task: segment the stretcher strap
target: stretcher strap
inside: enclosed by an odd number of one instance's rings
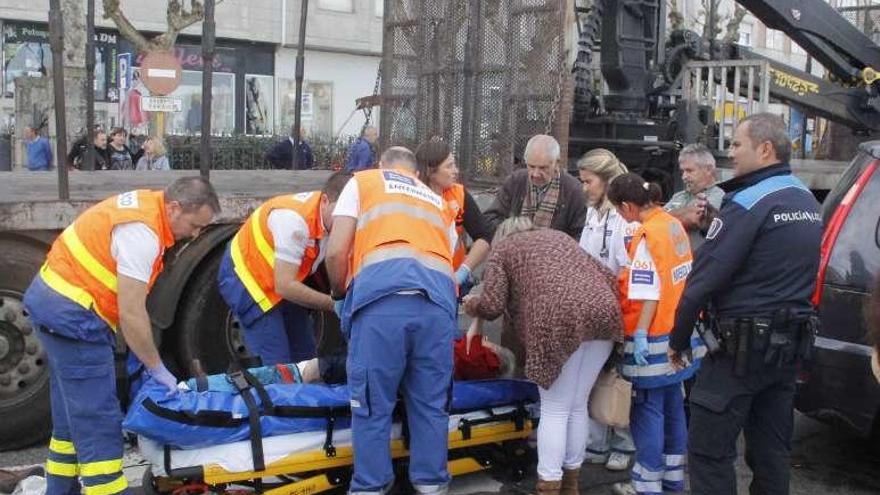
[[[262,415],[267,415],[269,416],[274,415],[275,406],[264,386],[258,379],[245,369],[240,369],[239,371],[249,386],[255,390],[260,399],[261,405],[261,411]]]
[[[237,370],[228,374],[229,379],[238,391],[248,409],[249,415],[249,433],[252,453],[253,467],[254,471],[265,471],[265,461],[262,440],[261,416],[260,411],[253,396],[250,392],[251,386],[247,377],[248,373],[243,370]],[[265,395],[265,388],[263,392]]]
[[[328,414],[326,418],[326,431],[325,442],[323,448],[327,457],[330,458],[336,457],[336,450],[333,444],[333,435],[335,424],[335,416],[332,414]]]
[[[189,426],[199,426],[223,428],[233,428],[238,427],[249,421],[245,418],[235,418],[229,411],[201,410],[197,413],[193,413],[188,411],[169,409],[158,405],[150,398],[145,398],[142,403],[143,407],[148,411],[158,417]]]

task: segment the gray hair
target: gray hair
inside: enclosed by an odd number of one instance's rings
[[[689,159],[702,168],[712,171],[716,166],[716,161],[710,150],[705,145],[698,143],[686,145],[679,153],[678,161],[681,163],[686,160]]]
[[[380,158],[380,168],[393,168],[393,166],[402,166],[414,172],[418,170],[416,158],[412,151],[402,146],[393,146],[384,151]]]
[[[552,136],[543,134],[539,134],[530,138],[526,145],[523,155],[523,158],[527,160],[527,158],[533,151],[534,153],[536,147],[542,147],[551,156],[554,161],[558,161],[561,155],[561,150],[558,141]]]
[[[747,134],[755,147],[765,142],[769,142],[773,148],[777,159],[781,162],[788,162],[791,156],[791,142],[787,132],[785,122],[781,116],[766,112],[751,115],[744,119],[739,125],[749,124]]]
[[[165,192],[165,202],[177,201],[186,213],[196,211],[207,205],[216,214],[220,213],[221,209],[217,193],[209,181],[201,177],[184,177],[176,180],[166,187]]]
[[[514,216],[503,221],[497,228],[492,241],[492,245],[495,245],[508,237],[516,233],[533,230],[534,228],[532,220],[528,217],[524,216]]]

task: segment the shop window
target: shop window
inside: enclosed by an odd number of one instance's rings
[[[335,11],[340,12],[354,12],[354,7],[353,0],[318,0],[318,7],[322,9]]]
[[[303,87],[301,120],[303,128],[308,136],[321,136],[328,137],[333,136],[333,82],[305,81]],[[276,130],[280,135],[289,133],[294,122],[295,108],[295,80],[287,78],[278,78],[279,98],[279,126]]]
[[[182,75],[181,85],[169,96],[178,97],[182,100],[182,108],[180,112],[171,113],[166,125],[167,134],[197,134],[201,132],[202,98],[202,72],[185,70]],[[235,75],[230,73],[214,72],[212,83],[212,134],[233,134],[235,127]]]
[[[250,134],[272,134],[274,127],[274,77],[266,75],[245,75],[245,133]]]

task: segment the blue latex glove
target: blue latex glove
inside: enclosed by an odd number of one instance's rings
[[[471,276],[471,269],[463,263],[455,273],[456,282],[458,286],[463,286],[467,284],[470,280]]]
[[[339,319],[341,320],[342,318],[343,309],[344,303],[344,299],[340,300],[336,300],[333,302],[334,306],[334,311]]]
[[[166,387],[169,391],[168,396],[172,396],[180,391],[177,387],[178,382],[175,376],[168,371],[168,370],[161,361],[157,366],[148,369],[148,372],[155,381]]]
[[[639,329],[635,331],[634,340],[634,349],[633,353],[636,364],[640,366],[647,366],[648,362],[647,358],[649,354],[648,339],[647,340],[648,334],[646,329]]]

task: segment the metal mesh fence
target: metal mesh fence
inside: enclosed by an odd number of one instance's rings
[[[874,43],[880,44],[880,5],[871,5],[867,6],[842,7],[838,9],[841,15],[851,22],[851,23],[874,41]]]
[[[477,179],[504,176],[512,169],[531,134],[550,132],[568,119],[562,113],[551,110],[561,104],[568,78],[566,58],[566,16],[573,8],[568,0],[385,0],[384,49],[382,68],[382,87],[381,138],[383,146],[398,144],[414,147],[433,136],[443,137],[452,146],[465,179]]]

